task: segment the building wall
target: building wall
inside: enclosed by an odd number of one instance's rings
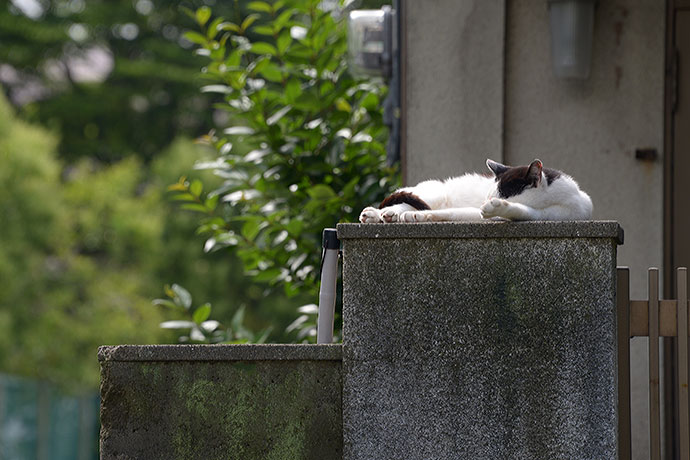
[[[547,1],[528,0],[437,0],[420,2],[406,1],[406,79],[404,98],[406,184],[412,184],[426,178],[448,176],[470,170],[483,170],[486,157],[522,165],[536,158],[575,177],[594,202],[594,219],[616,219],[625,230],[625,244],[619,248],[618,264],[631,267],[631,298],[643,298],[646,294],[646,269],[651,266],[662,267],[664,46],[665,42],[665,2],[657,0],[625,0],[597,2],[591,77],[585,81],[568,81],[555,78],[551,69],[549,24]],[[647,339],[632,340],[633,450],[635,458],[648,458]],[[636,160],[635,151],[640,148],[654,148],[660,153],[655,162]]]
[[[503,114],[503,81],[505,10],[503,0],[425,0],[405,2],[404,28],[407,32],[403,39],[406,50],[403,65],[405,69],[403,112],[403,135],[402,144],[405,174],[403,180],[410,185],[429,178],[446,178],[463,171],[484,168],[486,157],[502,160]]]

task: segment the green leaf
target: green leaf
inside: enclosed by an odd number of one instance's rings
[[[225,134],[232,135],[249,135],[254,134],[254,130],[252,128],[245,126],[232,126],[234,127],[226,128],[224,131]]]
[[[317,184],[307,190],[308,195],[315,200],[322,201],[326,201],[336,196],[336,194],[330,186],[323,184]]]
[[[273,36],[274,34],[273,28],[271,26],[263,25],[258,25],[253,28],[253,32],[257,34],[269,36]]]
[[[152,302],[153,305],[162,306],[175,309],[180,307],[173,302],[173,301],[166,299],[154,299]]]
[[[292,38],[289,31],[285,30],[279,36],[276,43],[278,51],[281,55],[285,53],[289,46],[292,41]]]
[[[212,21],[209,25],[207,31],[207,37],[209,40],[215,38],[216,34],[217,35],[220,30],[218,26],[222,23],[223,19],[222,17],[218,17]]]
[[[288,105],[287,105],[276,112],[266,120],[266,124],[269,126],[273,125],[289,112],[292,108],[292,106]]]
[[[258,73],[266,79],[273,82],[282,82],[283,80],[282,72],[279,66],[271,62],[270,62]]]
[[[260,272],[256,275],[252,277],[252,280],[259,282],[264,282],[271,281],[278,277],[281,273],[281,270],[278,268],[270,268]]]
[[[257,42],[252,44],[251,51],[257,54],[268,54],[274,56],[278,53],[276,49],[273,45],[265,42]]]
[[[200,26],[204,26],[207,22],[209,19],[211,15],[211,10],[208,6],[204,6],[197,9],[196,14],[196,18],[197,22]]]
[[[207,85],[200,88],[202,93],[210,93],[229,94],[233,92],[232,88],[226,85],[217,84],[215,85]]]
[[[199,33],[194,31],[188,31],[183,34],[184,38],[191,42],[202,46],[206,46],[208,44],[208,40],[206,37]]]
[[[210,316],[212,307],[210,303],[206,303],[196,309],[193,314],[193,320],[196,324],[200,324],[207,320]]]
[[[229,31],[233,32],[238,33],[240,32],[240,28],[238,25],[231,22],[222,22],[222,23],[217,26],[219,27],[217,27],[219,31]]]
[[[257,236],[261,229],[261,219],[257,218],[255,219],[251,219],[246,221],[243,225],[241,231],[242,235],[247,239],[251,241]]]
[[[338,98],[335,102],[336,108],[341,111],[347,112],[351,112],[352,108],[348,101],[347,101],[343,98]]]
[[[253,14],[248,15],[243,21],[240,27],[240,32],[244,33],[245,32],[246,32],[251,25],[259,18],[258,14],[253,13]]]
[[[298,79],[291,78],[287,83],[285,89],[285,94],[287,102],[292,103],[298,98],[302,91],[301,89],[301,85]]]
[[[196,179],[191,184],[189,189],[191,194],[196,197],[199,197],[201,193],[203,188],[203,184],[200,180]]]
[[[287,9],[278,16],[274,21],[274,26],[279,30],[281,30],[288,22],[291,18],[295,11],[294,9]]]
[[[186,289],[181,286],[177,284],[172,284],[171,289],[174,294],[173,301],[178,305],[183,307],[186,309],[190,309],[192,301],[191,295]]]
[[[167,321],[160,323],[160,328],[171,329],[186,329],[194,327],[195,323],[191,321],[177,320]]]
[[[245,311],[245,307],[243,304],[235,313],[231,321],[231,328],[236,332],[244,329],[242,323],[243,325]]]
[[[192,201],[196,201],[195,197],[190,194],[186,193],[178,193],[180,194],[173,195],[170,199],[177,201],[185,201],[187,202]]]
[[[270,13],[273,12],[273,7],[267,3],[259,1],[251,1],[247,6],[247,8],[253,11],[264,12]]]
[[[219,195],[216,194],[207,198],[204,204],[207,210],[210,212],[214,211],[217,205],[219,199]]]
[[[204,205],[196,203],[186,203],[181,205],[180,204],[180,208],[186,210],[194,211],[203,213],[207,213],[209,211],[208,210]]]

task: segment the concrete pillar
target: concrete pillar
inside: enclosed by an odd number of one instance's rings
[[[490,222],[434,224],[338,225],[338,234],[344,246],[343,369],[343,408],[344,458],[348,460],[380,458],[431,459],[617,459],[617,385],[615,291],[616,250],[623,234],[616,222],[534,222],[516,223]]]

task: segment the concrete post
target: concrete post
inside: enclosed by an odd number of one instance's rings
[[[477,223],[361,225],[339,224],[338,235],[344,246],[343,416],[344,456],[346,460],[379,458],[432,459],[617,459],[615,266],[617,245],[622,243],[622,232],[616,222],[534,222],[520,223],[488,222]]]

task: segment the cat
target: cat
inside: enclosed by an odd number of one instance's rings
[[[480,221],[484,219],[499,218],[517,221],[552,220],[591,220],[593,206],[589,195],[581,190],[573,178],[558,170],[543,167],[542,161],[536,159],[527,166],[512,167],[487,159],[486,164],[493,174],[485,175],[470,173],[442,181],[434,180],[424,181],[413,187],[401,188],[382,201],[379,208],[367,207],[361,213],[359,219],[362,223],[418,222],[435,221]]]

